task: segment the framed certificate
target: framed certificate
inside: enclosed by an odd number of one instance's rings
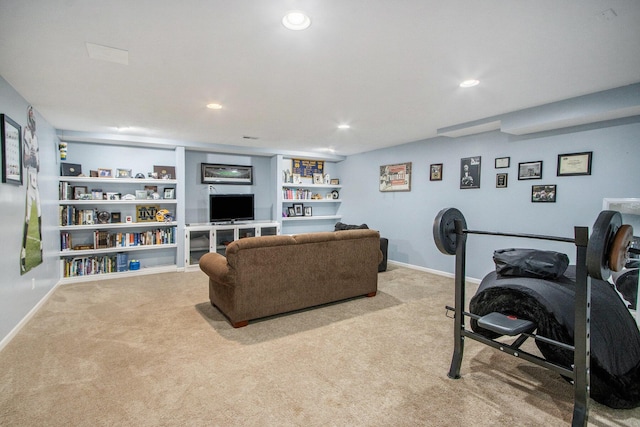
[[[592,152],[582,152],[580,153],[558,154],[557,171],[557,176],[591,175]]]

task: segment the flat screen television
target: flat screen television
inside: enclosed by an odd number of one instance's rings
[[[254,220],[254,194],[210,194],[209,215],[209,222],[228,222]]]

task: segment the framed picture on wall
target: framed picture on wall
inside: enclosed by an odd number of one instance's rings
[[[508,168],[510,165],[510,157],[498,157],[500,158],[495,158],[495,168]]]
[[[23,181],[22,150],[21,126],[7,116],[3,114],[0,115],[1,137],[2,161],[2,182],[22,185]],[[25,155],[25,162],[27,160]]]
[[[531,202],[549,202],[553,203],[556,202],[556,196],[557,192],[556,185],[532,185],[532,193]]]
[[[461,158],[460,177],[460,189],[471,189],[480,188],[481,156],[474,156],[476,157]]]
[[[438,181],[442,180],[443,164],[431,164],[430,167],[430,180],[433,181]]]
[[[397,164],[387,165],[380,166],[379,187],[379,191],[383,192],[402,191],[411,191],[411,171],[412,163],[410,162]]]
[[[558,154],[557,170],[557,176],[591,175],[592,152],[584,152],[580,153]]]
[[[247,185],[253,185],[253,167],[249,166],[201,163],[201,183],[206,184],[224,184]]]
[[[507,188],[508,177],[508,173],[500,173],[496,174],[496,188]]]
[[[518,172],[518,180],[538,179],[542,179],[542,161],[535,161],[533,162],[525,162],[519,163]]]

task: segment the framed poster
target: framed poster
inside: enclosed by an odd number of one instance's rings
[[[532,162],[525,162],[519,163],[518,172],[518,180],[538,179],[542,179],[542,161],[536,161]]]
[[[397,164],[387,165],[380,166],[379,187],[379,191],[383,192],[402,191],[411,191],[411,169],[412,163],[410,162]]]
[[[233,165],[221,164],[215,164],[201,163],[201,183],[212,184],[252,185],[253,181],[252,166]]]
[[[324,161],[318,160],[314,160],[292,159],[292,174],[298,174],[303,178],[305,177],[312,178],[314,174],[320,174],[324,175]]]
[[[460,179],[460,189],[473,189],[480,188],[481,156],[474,156],[476,157],[461,158]]]
[[[584,152],[580,153],[558,154],[557,170],[557,176],[591,175],[592,152]]]
[[[0,115],[2,160],[2,183],[10,183],[18,185],[22,185],[23,181],[22,152],[21,126],[7,116],[3,114]]]
[[[555,203],[557,190],[556,189],[556,185],[532,185],[532,191],[531,202],[548,202]]]
[[[430,180],[433,181],[438,181],[442,180],[442,178],[443,164],[431,164],[430,167]]]

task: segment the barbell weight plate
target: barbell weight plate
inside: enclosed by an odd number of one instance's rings
[[[467,227],[465,219],[462,213],[457,208],[445,208],[439,212],[434,220],[433,227],[433,234],[435,243],[438,249],[443,253],[449,255],[456,255],[457,239],[455,231],[455,220],[461,220],[464,230]]]
[[[586,261],[588,274],[594,278],[602,280],[607,280],[610,274],[609,259],[610,250],[616,233],[622,224],[622,217],[619,212],[606,210],[601,211],[594,224],[593,229],[587,247],[587,252]]]
[[[617,272],[622,270],[625,266],[628,257],[628,253],[633,237],[633,226],[623,223],[617,231],[613,240],[613,242],[609,251],[609,266],[612,271]]]

